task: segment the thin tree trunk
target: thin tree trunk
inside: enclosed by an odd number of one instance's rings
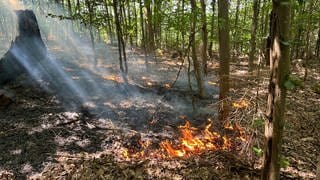
[[[238,36],[238,30],[239,14],[240,4],[240,0],[237,0],[235,19],[234,28],[233,39],[234,37],[234,44],[233,49],[236,54],[238,54],[239,42],[239,40],[237,36]]]
[[[201,49],[202,61],[202,66],[204,74],[207,75],[208,71],[207,70],[207,49],[208,39],[207,24],[206,7],[205,0],[201,0],[201,8],[202,12],[201,12],[202,30],[202,38],[203,48]]]
[[[152,16],[153,18],[151,5],[152,1],[150,0],[146,0],[145,2],[145,6],[147,13],[147,31],[148,29],[147,38],[148,36],[147,40],[148,44],[147,52],[152,54],[153,56],[154,52],[155,45],[154,42],[154,34],[153,25],[153,21]]]
[[[115,18],[116,26],[117,35],[118,43],[119,60],[120,69],[121,73],[124,76],[122,77],[126,77],[126,70],[124,69],[123,62],[123,53],[126,53],[122,51],[126,49],[122,47],[125,46],[121,43],[123,43],[123,40],[121,30],[121,26],[119,16],[118,6],[118,2],[117,0],[113,0],[113,6]],[[123,78],[125,79],[127,78]]]
[[[197,60],[196,51],[195,32],[197,17],[197,7],[196,2],[195,0],[191,0],[192,15],[191,16],[191,37],[190,35],[191,40],[192,58],[195,72],[195,76],[196,76],[199,94],[199,95],[201,98],[205,98],[207,95],[207,93],[205,89],[202,69],[201,63]]]
[[[309,61],[311,58],[310,37],[310,33],[311,27],[310,28],[311,24],[310,19],[309,17],[306,24],[306,32],[305,47],[304,51],[305,65],[304,81],[308,80],[307,79],[308,73]],[[308,9],[312,14],[313,10],[314,5],[313,0],[310,0],[309,3],[309,7]]]
[[[229,89],[229,75],[230,49],[230,45],[229,24],[229,17],[228,12],[229,6],[229,2],[225,0],[218,0],[218,15],[219,43],[219,48],[220,64],[219,73],[220,81],[219,79],[220,85],[220,89],[219,98],[221,102],[219,114],[219,119],[221,122],[225,122],[229,117],[229,112],[230,106],[228,101]]]
[[[258,20],[260,5],[260,0],[254,0],[253,3],[253,11],[254,9],[252,24],[252,28],[250,44],[251,50],[250,49],[249,60],[249,72],[251,72],[253,71],[254,61],[256,49],[256,36],[258,24]]]
[[[130,1],[128,0],[126,0],[127,9],[128,25],[130,25],[126,27],[129,28],[130,33],[128,33],[129,35],[129,39],[130,45],[132,48],[133,44],[133,36],[132,36],[133,34],[131,33],[132,29],[131,30],[132,26],[132,22],[131,13],[130,15],[131,10]]]
[[[94,11],[93,7],[94,8],[91,2],[87,0],[85,1],[89,12],[89,30],[91,41],[92,48],[94,61],[94,68],[97,68],[97,59],[95,51],[95,42],[93,28],[93,23]]]
[[[320,56],[320,28],[319,26],[318,32],[318,36],[316,44],[315,53],[317,58],[319,58]]]
[[[121,33],[122,31],[122,37],[127,40],[126,41],[128,40],[128,20],[127,15],[125,10],[124,5],[125,2],[121,1],[119,1],[120,9],[119,13],[120,17],[120,24],[122,24]]]
[[[279,171],[280,173],[280,167],[279,163],[280,159],[282,143],[282,138],[284,122],[284,117],[286,94],[285,82],[288,80],[290,59],[290,51],[288,43],[290,39],[290,16],[291,0],[274,0],[273,3],[271,30],[271,43],[272,45],[270,51],[270,67],[271,71],[269,85],[268,99],[265,126],[265,140],[264,161],[264,165],[262,175],[262,180],[276,180],[280,178]]]
[[[71,18],[73,16],[72,9],[71,0],[67,0],[68,9],[68,13]],[[74,28],[73,21],[72,19],[71,22],[71,28],[73,33],[74,31],[73,26]]]
[[[212,5],[212,10],[211,25],[210,41],[208,49],[208,53],[211,59],[212,57],[213,59],[213,44],[214,40],[213,40],[215,32],[214,31],[215,17],[214,19],[215,12],[215,8],[216,0],[212,0],[211,7]]]
[[[105,8],[106,12],[107,20],[108,32],[110,39],[109,37],[110,41],[110,44],[113,44],[114,38],[112,29],[112,25],[111,20],[112,22],[112,16],[110,12],[109,11],[108,0],[105,0],[104,3]]]
[[[181,36],[182,40],[181,45],[182,52],[186,51],[184,50],[185,48],[185,43],[184,45],[185,37],[185,33],[186,33],[184,28],[182,26],[181,29]],[[182,9],[182,17],[184,17],[185,13],[185,0],[182,0],[181,11]]]
[[[136,4],[136,0],[133,0],[133,6],[134,10],[133,8],[134,14],[134,25],[135,39],[135,46],[138,47],[138,20],[137,13]]]
[[[244,13],[242,23],[245,25],[247,21],[247,17],[248,11],[247,6],[248,2],[246,1],[244,1],[243,7],[244,5],[243,9],[244,7]],[[244,41],[241,39],[240,38],[239,44],[240,48],[240,52],[243,53],[247,53],[245,52],[244,51]]]
[[[317,165],[316,176],[316,180],[320,180],[320,156],[319,156],[317,161],[318,161]]]
[[[141,42],[144,52],[145,59],[145,63],[147,71],[148,71],[149,67],[148,69],[148,63],[149,65],[147,56],[146,41],[146,35],[145,26],[143,12],[143,7],[142,0],[139,0],[139,5],[140,17],[141,33],[141,38],[142,36]]]

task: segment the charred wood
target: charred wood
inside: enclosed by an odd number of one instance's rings
[[[41,61],[47,58],[47,50],[43,41],[42,41],[40,32],[36,17],[33,11],[29,10],[17,10],[16,14],[18,18],[18,30],[19,34],[12,43],[10,48],[0,60],[0,86],[5,85],[5,84],[14,80],[20,75],[24,73],[31,75],[37,67]]]

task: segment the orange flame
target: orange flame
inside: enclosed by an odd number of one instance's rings
[[[105,80],[113,81],[119,83],[123,83],[124,82],[122,78],[118,76],[114,75],[104,75],[101,77]]]
[[[248,107],[250,103],[246,100],[243,99],[232,103],[233,107],[240,109],[247,108]]]
[[[226,135],[222,137],[221,135],[216,132],[210,131],[210,129],[212,126],[212,122],[209,123],[202,132],[196,135],[195,133],[198,129],[190,126],[190,122],[187,120],[185,125],[179,127],[181,133],[180,144],[176,150],[173,146],[168,140],[161,142],[160,146],[165,150],[170,157],[180,157],[189,156],[193,154],[200,154],[206,151],[219,150],[231,150],[233,145],[232,140],[228,137]],[[241,141],[245,139],[245,134],[244,130],[237,126],[237,129],[240,133],[240,137],[238,137]],[[229,128],[233,126],[230,124]]]
[[[227,151],[232,149],[236,144],[237,140],[241,142],[247,141],[246,134],[244,129],[237,124],[233,125],[229,123],[223,127],[228,130],[233,131],[238,134],[236,138],[232,138],[225,135],[221,136],[218,132],[211,131],[212,123],[209,118],[209,124],[202,130],[191,126],[190,123],[185,116],[181,116],[181,118],[186,120],[185,125],[178,127],[181,135],[177,142],[166,140],[159,143],[161,150],[150,150],[151,140],[145,141],[139,140],[139,144],[143,147],[143,151],[133,153],[126,149],[123,153],[124,158],[131,158],[154,157],[158,158],[179,157],[191,157],[189,156],[200,154],[207,151],[213,151],[220,150]]]
[[[172,88],[171,87],[171,85],[167,83],[163,85],[165,86],[164,87],[168,89]]]

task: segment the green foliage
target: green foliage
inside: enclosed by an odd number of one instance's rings
[[[293,90],[297,88],[302,88],[303,86],[303,82],[300,78],[296,77],[298,76],[290,75],[285,82],[284,85],[287,90]]]
[[[315,93],[320,94],[320,82],[313,84],[312,89]]]
[[[253,147],[253,151],[257,156],[262,157],[263,154],[263,150],[262,149],[257,147]]]
[[[294,83],[290,80],[288,79],[284,84],[285,88],[288,90],[293,90],[295,87]]]
[[[288,41],[282,41],[281,39],[280,43],[285,46],[290,46],[291,43]]]
[[[281,168],[287,168],[290,164],[289,160],[287,160],[289,159],[281,155],[279,159],[279,164]]]
[[[256,118],[253,123],[253,125],[252,123],[253,128],[258,128],[263,126],[264,124],[264,120],[261,118]]]

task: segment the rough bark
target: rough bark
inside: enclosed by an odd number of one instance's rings
[[[41,61],[47,59],[47,50],[43,41],[42,41],[40,32],[35,14],[30,10],[20,10],[15,12],[18,18],[18,30],[19,34],[12,43],[10,49],[6,53],[0,60],[0,85],[4,85],[4,84],[13,80],[17,77],[23,73],[31,74]]]
[[[290,36],[290,14],[291,0],[274,0],[273,5],[271,27],[271,37],[270,60],[270,69],[271,71],[270,76],[267,107],[265,127],[265,140],[264,161],[264,165],[262,173],[262,179],[267,180],[276,180],[280,178],[279,174],[280,168],[279,164],[282,144],[282,138],[284,122],[284,117],[286,94],[285,82],[286,82],[289,75],[290,51],[288,44]]]
[[[229,110],[230,106],[227,98],[228,98],[229,90],[229,75],[230,49],[230,45],[229,24],[229,17],[228,12],[229,6],[229,2],[224,0],[219,0],[218,3],[218,19],[219,46],[220,66],[219,70],[220,86],[219,98],[221,103],[220,108],[219,115],[219,119],[222,123],[223,122],[227,120],[229,116]]]

